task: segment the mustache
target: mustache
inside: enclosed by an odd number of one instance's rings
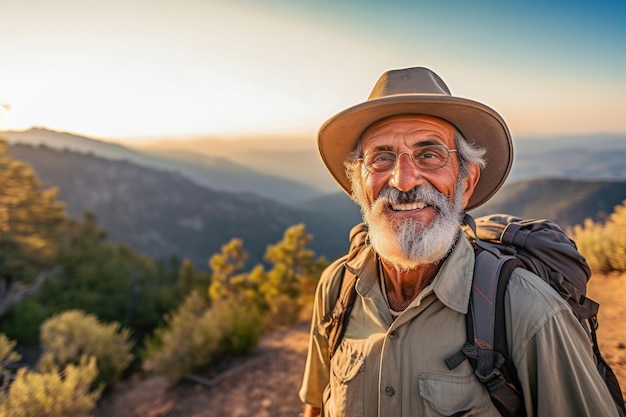
[[[449,205],[449,198],[435,189],[432,185],[428,184],[415,187],[408,191],[402,191],[387,185],[380,191],[377,199],[378,201],[393,204],[402,204],[421,201],[439,210]]]

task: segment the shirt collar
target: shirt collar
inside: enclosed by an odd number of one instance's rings
[[[473,246],[465,234],[461,232],[453,249],[446,259],[431,284],[417,298],[421,300],[431,291],[435,293],[438,299],[446,306],[462,314],[467,314],[472,283],[475,259]],[[366,245],[367,250],[361,250],[354,258],[347,262],[346,266],[352,270],[359,278],[357,282],[357,291],[361,294],[367,293],[373,285],[378,284],[378,272],[376,255],[369,245]]]
[[[462,231],[458,238],[454,248],[443,264],[431,285],[438,299],[448,307],[463,314],[467,314],[473,277],[475,256],[472,244]]]

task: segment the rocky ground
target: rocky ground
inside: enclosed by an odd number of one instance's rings
[[[249,356],[233,361],[220,373],[199,373],[197,377],[204,378],[197,381],[186,380],[170,389],[162,378],[132,379],[121,384],[102,398],[94,416],[99,417],[202,417],[212,416],[229,417],[257,416],[296,417],[302,408],[297,395],[302,375],[308,337],[308,323],[301,323],[276,331],[266,336],[258,347]],[[589,283],[589,296],[601,304],[599,337],[601,351],[616,372],[623,391],[626,396],[626,327],[624,323],[626,316],[626,276],[596,276]]]
[[[94,416],[99,417],[195,417],[217,416],[230,417],[258,416],[295,417],[302,411],[302,406],[298,398],[298,391],[302,377],[308,338],[308,323],[299,323],[293,326],[270,333],[250,355],[230,362],[228,367],[219,373],[208,370],[204,373],[198,372],[198,381],[185,380],[175,387],[169,390],[165,380],[158,377],[126,381],[102,398]]]

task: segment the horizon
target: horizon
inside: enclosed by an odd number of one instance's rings
[[[139,149],[154,145],[199,142],[205,141],[226,142],[243,142],[248,141],[253,143],[262,140],[271,140],[275,142],[296,140],[300,144],[307,142],[311,145],[316,145],[316,136],[310,136],[301,133],[289,134],[254,133],[238,134],[215,134],[211,133],[194,135],[148,136],[139,138],[135,141],[126,141],[122,139],[97,137],[81,133],[55,129],[44,126],[31,126],[23,129],[0,129],[0,139],[3,133],[26,133],[32,131],[43,131],[57,134],[74,136],[83,139],[91,140],[108,144],[119,145]],[[528,142],[555,141],[576,138],[622,138],[626,139],[626,132],[593,131],[595,132],[545,134],[521,135],[512,138],[514,142]]]
[[[0,44],[0,130],[26,130],[35,126],[115,143],[140,144],[157,140],[192,140],[199,137],[242,138],[269,136],[315,138],[319,126],[333,114],[365,100],[377,78],[388,69],[422,65],[431,68],[442,77],[454,95],[487,104],[501,114],[515,138],[626,132],[626,120],[620,114],[626,103],[626,57],[624,53],[626,4],[603,3],[591,5],[562,2],[505,5],[484,0],[468,5],[445,1],[434,4],[412,4],[399,0],[382,5],[369,1],[341,1],[235,0],[231,2],[182,0],[178,2],[137,0],[85,3],[78,0],[57,0],[53,4],[32,0],[0,0],[2,9],[0,36],[11,41]]]

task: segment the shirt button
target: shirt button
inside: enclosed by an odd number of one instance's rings
[[[391,386],[387,386],[385,389],[385,391],[386,395],[391,396],[393,396],[395,394],[395,390]]]
[[[389,337],[392,339],[396,339],[398,337],[398,333],[396,331],[392,331],[391,333],[390,331]]]

